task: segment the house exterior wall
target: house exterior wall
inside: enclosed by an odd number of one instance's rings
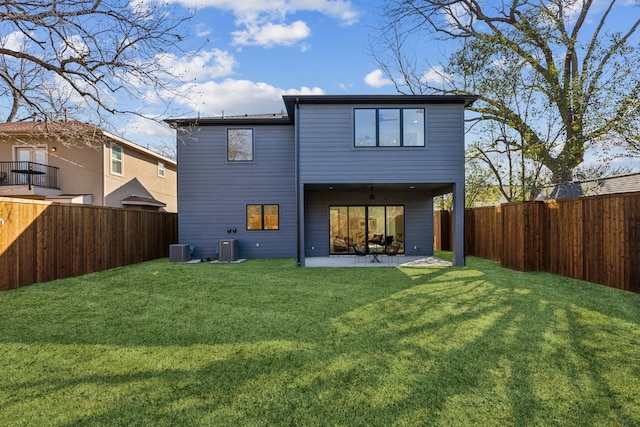
[[[89,194],[93,204],[101,205],[103,193],[102,176],[102,160],[101,147],[92,148],[87,146],[67,146],[58,141],[54,142],[48,141],[42,137],[34,138],[28,135],[17,135],[15,136],[5,136],[0,144],[0,160],[9,161],[16,161],[15,150],[17,146],[34,146],[43,147],[46,152],[45,164],[58,168],[57,175],[57,185],[63,194]]]
[[[241,258],[296,257],[301,266],[305,257],[330,255],[329,206],[404,206],[404,252],[408,255],[431,255],[433,251],[433,196],[454,190],[457,208],[464,199],[464,109],[474,98],[426,96],[346,96],[284,96],[288,115],[280,118],[248,117],[166,120],[178,129],[178,156],[180,164],[178,179],[180,243],[194,245],[196,258],[215,258],[220,239],[238,239]],[[356,147],[354,143],[354,108],[425,108],[425,147]],[[241,128],[243,119],[247,128],[254,129],[255,157],[252,162],[227,162],[227,128]],[[280,208],[280,229],[276,231],[247,231],[246,223],[246,204],[278,204]],[[463,265],[463,208],[454,212],[455,227],[454,264]],[[375,188],[375,200],[369,197],[371,187]]]
[[[104,170],[104,206],[127,207],[121,203],[123,199],[132,195],[151,197],[166,204],[165,211],[170,212],[177,212],[177,169],[175,165],[164,161],[165,167],[165,177],[158,176],[158,162],[162,160],[137,150],[126,144],[111,142],[105,145],[102,150],[102,166]],[[111,168],[111,143],[117,145],[123,149],[123,175],[113,174]]]
[[[397,104],[389,105],[339,105],[333,106],[304,104],[299,107],[297,120],[299,128],[299,145],[300,179],[303,184],[332,182],[349,183],[367,182],[402,183],[443,183],[464,182],[464,104],[446,104],[424,105],[426,109],[426,147],[354,147],[353,109],[357,107],[364,108],[417,108],[422,106]]]
[[[365,205],[396,204],[405,206],[405,235],[404,250],[407,255],[433,255],[433,197],[430,191],[405,191],[413,184],[442,184],[442,188],[464,187],[464,104],[405,105],[401,104],[359,105],[309,105],[301,104],[297,112],[299,163],[299,177],[302,189],[307,184],[364,184],[375,189],[380,185],[387,189],[390,184],[396,184],[395,188],[384,193],[377,189],[375,203],[371,203],[368,192],[336,192],[316,193],[304,191],[304,209],[300,216],[304,219],[303,252],[305,256],[326,256],[329,252],[329,227],[328,208],[329,204]],[[424,147],[354,147],[354,108],[426,108],[426,142]]]
[[[47,190],[52,194],[38,195],[37,198],[49,197],[53,200],[68,202],[73,199],[92,204],[117,207],[125,207],[120,201],[133,194],[140,196],[152,197],[166,204],[165,211],[177,213],[177,168],[175,163],[162,158],[143,148],[137,149],[125,140],[115,142],[123,148],[124,160],[124,176],[111,175],[111,155],[109,146],[104,146],[101,139],[95,138],[95,146],[64,144],[61,140],[47,139],[45,134],[39,132],[35,136],[20,133],[12,134],[2,134],[0,140],[0,161],[15,161],[15,146],[43,146],[46,152],[46,165],[57,167],[57,183],[59,191]],[[2,187],[3,195],[37,197],[22,194],[20,187]],[[158,176],[158,161],[165,163],[165,174],[164,178]],[[87,197],[66,197],[69,195],[87,195]]]
[[[195,245],[195,256],[199,258],[216,258],[218,241],[222,239],[238,239],[240,258],[261,258],[268,257],[291,258],[296,257],[296,218],[294,129],[292,125],[235,125],[207,126],[178,132],[178,155],[180,166],[178,177],[179,211],[179,243]],[[254,130],[254,160],[250,162],[227,162],[227,128],[250,128]],[[246,204],[279,204],[279,230],[249,231],[246,226]],[[237,231],[228,233],[229,229]]]
[[[102,176],[103,172],[101,146],[95,148],[86,146],[76,147],[72,146],[68,147],[61,144],[57,144],[55,153],[50,151],[48,161],[49,165],[58,167],[58,185],[64,194],[90,194],[91,198],[92,204],[98,205],[102,205],[103,193]]]

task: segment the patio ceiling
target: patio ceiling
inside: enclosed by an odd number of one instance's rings
[[[305,184],[305,190],[322,192],[327,191],[338,191],[369,192],[373,186],[373,191],[403,191],[407,190],[420,191],[430,191],[436,194],[445,194],[452,191],[452,184],[448,183],[350,183],[346,184],[342,183],[325,183],[323,184]]]

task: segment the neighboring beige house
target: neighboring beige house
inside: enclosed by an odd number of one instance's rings
[[[177,212],[177,165],[175,161],[103,130],[95,126],[76,121],[63,122],[22,122],[0,123],[0,196],[26,198],[71,203]]]

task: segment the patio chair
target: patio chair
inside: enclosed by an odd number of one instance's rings
[[[399,243],[395,243],[388,246],[387,247],[385,251],[386,254],[390,264],[392,260],[396,260],[397,262],[397,255],[399,251],[400,245]]]
[[[367,245],[361,244],[356,244],[352,245],[353,250],[356,256],[355,261],[357,264],[359,260],[362,256],[365,260],[367,260],[367,256],[369,253],[369,248]]]

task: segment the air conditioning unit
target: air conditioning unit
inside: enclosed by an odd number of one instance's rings
[[[170,246],[170,252],[169,256],[170,258],[170,262],[187,262],[191,260],[191,254],[192,250],[190,245],[186,244],[174,244]]]
[[[238,258],[238,239],[226,239],[224,240],[219,240],[218,254],[218,258],[219,262],[235,262]]]

